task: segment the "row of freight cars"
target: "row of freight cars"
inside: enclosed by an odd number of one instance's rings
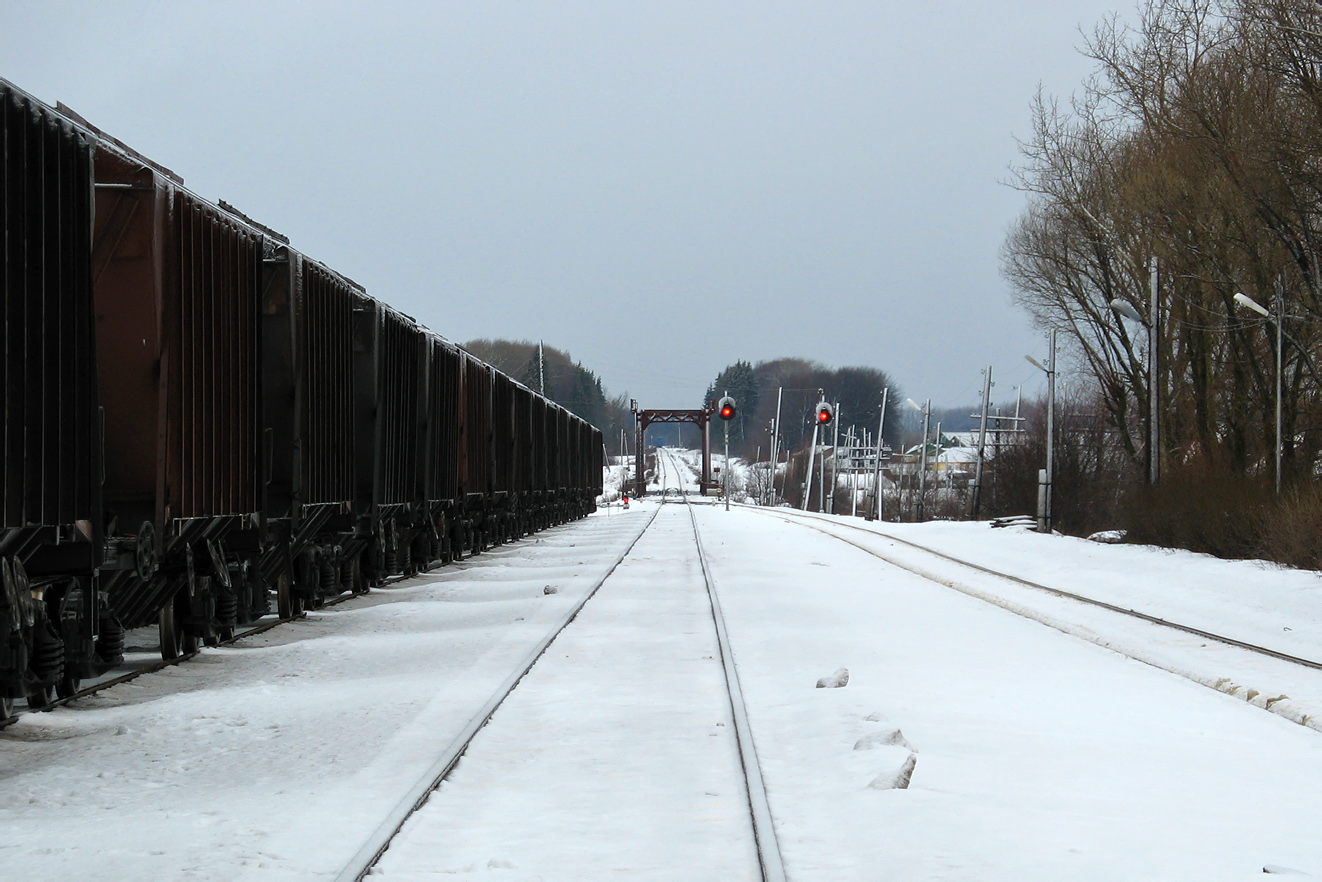
[[[0,720],[15,697],[39,706],[122,661],[126,629],[157,625],[166,658],[224,638],[237,626],[268,613],[273,595],[284,617],[343,591],[360,591],[392,574],[410,574],[591,512],[603,478],[601,432],[371,296],[349,279],[291,248],[287,240],[222,203],[213,205],[187,190],[178,177],[101,132],[62,106],[52,109],[0,79],[0,281],[3,285],[4,401],[0,583]]]

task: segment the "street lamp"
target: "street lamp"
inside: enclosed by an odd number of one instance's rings
[[[1054,454],[1055,433],[1054,426],[1057,331],[1052,329],[1049,336],[1049,366],[1045,366],[1029,355],[1024,356],[1029,363],[1046,373],[1048,381],[1048,394],[1046,438],[1046,467],[1040,484],[1038,522],[1038,532],[1049,533],[1053,530],[1052,517],[1053,506]]]
[[[1159,360],[1158,345],[1160,322],[1158,295],[1158,267],[1157,258],[1153,257],[1150,264],[1150,312],[1147,320],[1128,302],[1117,299],[1112,300],[1108,306],[1119,316],[1136,322],[1147,328],[1148,350],[1149,404],[1148,473],[1149,484],[1157,485],[1160,472],[1159,439]]]
[[[1270,311],[1242,293],[1236,293],[1233,297],[1234,302],[1263,316],[1273,323],[1276,329],[1275,364],[1275,442],[1274,463],[1275,493],[1279,496],[1281,483],[1282,437],[1282,359],[1283,327],[1282,292],[1278,281],[1274,299],[1275,312]]]
[[[919,488],[917,511],[917,521],[921,523],[924,519],[925,485],[925,476],[927,468],[927,447],[930,413],[930,399],[926,400],[924,406],[920,406],[910,397],[906,402],[912,407],[923,415],[923,432],[920,455]]]

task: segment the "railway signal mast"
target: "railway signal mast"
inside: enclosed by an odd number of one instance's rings
[[[833,406],[824,399],[824,390],[818,389],[819,402],[816,406],[812,441],[803,489],[803,497],[801,509],[807,511],[810,495],[813,468],[818,440],[819,431],[829,426],[834,418],[835,410]],[[821,503],[825,505],[825,488],[823,485]]]
[[[724,424],[724,450],[725,458],[724,467],[725,471],[723,493],[725,501],[725,510],[729,511],[730,474],[729,451],[729,421],[736,416],[736,402],[727,392],[718,403],[718,414]]]

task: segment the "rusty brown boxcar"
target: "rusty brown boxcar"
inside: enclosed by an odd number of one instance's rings
[[[422,538],[429,558],[445,563],[462,556],[462,542],[456,526],[457,514],[461,509],[460,480],[457,465],[460,456],[461,416],[460,380],[462,365],[460,350],[434,334],[430,339],[427,367],[427,398],[423,490],[427,514],[426,531]]]
[[[134,553],[117,568],[106,570],[111,601],[127,628],[159,620],[166,656],[189,650],[201,638],[213,641],[234,622],[236,597],[231,570],[221,549],[228,543],[253,547],[261,521],[261,496],[258,293],[261,285],[264,235],[241,218],[188,192],[178,177],[102,135],[95,158],[96,208],[93,253],[100,391],[105,413],[105,517],[122,551],[131,543]]]
[[[346,552],[354,533],[355,456],[353,380],[354,312],[368,308],[369,299],[361,286],[268,235],[262,301],[262,367],[263,453],[267,469],[264,506],[266,521],[260,555],[244,596],[243,619],[252,619],[267,611],[267,587],[275,587],[281,616],[291,616],[346,587],[357,591],[363,588],[359,555]]]
[[[534,449],[533,418],[534,393],[530,389],[515,383],[512,395],[512,482],[515,489],[514,512],[514,534],[517,539],[532,531]]]
[[[391,573],[416,571],[418,564],[410,550],[411,540],[425,518],[424,485],[418,478],[423,460],[420,439],[425,437],[422,409],[425,403],[424,384],[426,377],[427,335],[412,319],[370,298],[354,310],[353,366],[356,481],[354,507],[357,523],[353,552],[362,554],[362,565],[370,582],[379,582]]]
[[[0,81],[0,284],[3,288],[4,438],[0,474],[3,520],[0,526],[0,702],[0,717],[8,717],[10,699],[23,696],[44,704],[52,688],[66,694],[101,662],[116,663],[123,648],[123,632],[97,599],[95,571],[102,555],[101,488],[101,447],[92,292],[93,140],[87,133],[7,82]]]
[[[492,368],[465,351],[462,355],[460,393],[462,402],[459,470],[462,511],[459,516],[460,535],[466,552],[479,552],[485,547],[489,528],[486,518],[492,479],[492,425],[491,402]]]
[[[515,381],[502,373],[493,370],[491,387],[492,461],[492,492],[488,517],[491,542],[500,544],[513,538],[515,513],[517,501],[514,424]]]

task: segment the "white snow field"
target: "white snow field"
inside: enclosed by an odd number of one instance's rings
[[[1147,624],[1118,625],[1071,601],[1012,598],[1055,628],[887,564],[837,539],[751,508],[702,505],[697,512],[724,611],[788,877],[794,880],[1257,879],[1267,869],[1322,875],[1322,733],[1188,678],[1238,664],[1224,677],[1289,679],[1300,708],[1322,703],[1322,671],[1249,668],[1241,657]],[[535,642],[601,575],[659,504],[650,497],[369,595],[47,714],[31,714],[0,734],[4,876],[31,879],[332,879]],[[669,503],[623,563],[479,733],[465,757],[386,853],[374,874],[393,879],[756,879],[756,860],[712,627],[683,504]],[[1316,575],[1184,554],[996,530],[977,524],[883,525],[910,540],[1084,595],[1109,589],[1126,604],[1210,630],[1239,625],[1239,637],[1317,659],[1322,586]],[[910,550],[910,563],[998,599],[1013,589]],[[1186,675],[1132,660],[1085,637],[1160,656]],[[816,688],[843,668],[849,673],[842,688]],[[889,555],[895,542],[862,537]]]

